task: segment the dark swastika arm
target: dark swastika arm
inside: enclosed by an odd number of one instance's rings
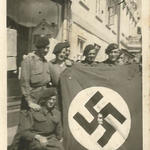
[[[126,119],[111,103],[108,103],[100,112],[103,116],[103,118],[105,118],[110,114],[114,117],[122,124],[123,124]],[[102,125],[106,130],[104,134],[98,141],[99,144],[103,147],[107,144],[113,134],[115,133],[116,129],[114,127],[104,120]]]
[[[121,124],[125,122],[124,121],[127,119],[114,107],[111,103],[108,103],[100,112],[103,116],[103,118],[105,118],[110,114],[118,120]]]
[[[98,124],[97,120],[94,118],[90,124],[79,112],[75,114],[73,118],[80,124],[80,126],[84,128],[87,133],[92,134],[95,129],[97,128]]]
[[[92,114],[94,118],[90,124],[79,112],[76,113],[73,118],[85,129],[87,133],[92,134],[94,132],[98,125],[97,118],[98,113],[97,113],[93,107],[104,97],[98,92],[96,92],[91,98],[85,105],[85,106],[90,113]]]
[[[103,97],[100,92],[96,92],[89,100],[85,105],[85,106],[87,109],[91,114],[94,118],[90,123],[83,117],[83,115],[78,112],[72,117],[78,122],[78,123],[88,134],[92,134],[95,131],[99,124],[98,125],[97,117],[98,113],[94,108],[94,107]],[[123,124],[126,119],[111,103],[108,103],[100,112],[103,116],[103,118],[105,118],[110,114],[115,118],[122,124]],[[113,127],[114,126],[108,123],[108,122],[104,120],[102,125],[105,129],[106,130],[102,137],[96,142],[102,147],[104,147],[109,141],[112,136],[116,131],[117,130]]]
[[[104,97],[100,94],[102,93],[96,92],[91,98],[85,105],[85,106],[90,113],[95,117],[96,116],[97,118],[97,113],[98,115],[97,110],[96,112],[94,108],[93,107]]]
[[[97,144],[98,142],[100,146],[101,145],[103,147],[107,144],[111,137],[115,132],[116,131],[115,128],[106,121],[104,119],[102,127],[103,126],[106,130],[104,134],[97,142]]]

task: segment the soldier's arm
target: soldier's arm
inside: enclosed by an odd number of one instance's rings
[[[57,112],[57,116],[59,120],[56,127],[56,136],[58,140],[61,140],[62,138],[62,131],[63,133],[62,126],[61,117],[60,112]]]
[[[49,65],[49,69],[51,81],[50,82],[51,86],[56,86],[55,78],[54,73],[54,68],[53,64],[49,61],[48,63]]]
[[[40,110],[40,106],[34,103],[30,95],[32,87],[31,88],[30,81],[31,70],[30,66],[31,68],[30,63],[30,59],[31,58],[27,57],[22,61],[21,68],[21,75],[20,82],[22,93],[25,97],[25,99],[27,102],[30,108],[34,109],[36,111]]]
[[[32,132],[32,128],[34,121],[32,114],[31,110],[30,112],[29,110],[24,117],[23,115],[20,122],[21,125],[22,123],[23,128],[20,133],[21,133],[21,137],[26,140],[31,141],[33,140],[36,134],[37,133]]]
[[[27,58],[23,60],[21,64],[21,73],[20,84],[22,93],[25,97],[25,99],[28,103],[28,101],[32,101],[31,97],[30,96],[30,92],[31,88],[30,83],[30,70],[31,72],[30,67],[30,62],[29,58]]]

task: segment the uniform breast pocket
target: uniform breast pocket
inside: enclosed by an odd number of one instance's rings
[[[35,113],[37,114],[33,114],[35,115],[33,116],[36,122],[41,122],[46,121],[46,118],[43,114],[39,113]]]
[[[46,118],[43,116],[45,115],[39,114],[35,115],[34,116],[34,129],[39,131],[43,131],[44,130],[43,127],[45,127],[46,123]]]
[[[36,84],[34,83],[39,83],[43,80],[42,76],[43,78],[43,69],[42,68],[38,68],[31,71],[31,83]]]

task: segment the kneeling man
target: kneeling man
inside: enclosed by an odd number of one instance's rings
[[[24,140],[26,144],[25,144],[28,148],[26,149],[33,150],[63,150],[62,141],[62,136],[61,117],[60,112],[55,108],[56,98],[56,89],[54,88],[53,90],[49,90],[47,89],[38,94],[37,97],[38,102],[41,107],[40,111],[29,111],[27,119],[24,123],[26,124],[26,129],[22,131],[21,135],[22,139],[23,140]]]

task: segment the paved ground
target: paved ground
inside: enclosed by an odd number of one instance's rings
[[[8,72],[7,87],[8,104],[6,105],[8,105],[7,108],[8,106],[7,113],[7,135],[8,145],[10,145],[12,141],[17,129],[17,125],[19,120],[19,112],[20,110],[18,109],[20,105],[21,99],[17,99],[15,98],[21,96],[21,90],[19,85],[19,81],[14,75],[13,77],[11,72]]]
[[[7,141],[8,139],[7,143],[8,141],[7,145],[10,145],[12,142],[14,135],[16,134],[17,126],[19,118],[19,110],[15,109],[17,110],[12,111],[8,111],[7,120],[8,118],[7,123]]]
[[[7,139],[7,143],[9,146],[12,142],[12,141],[17,129],[17,126],[13,126],[15,127],[11,127],[7,129],[7,135],[8,133]]]

